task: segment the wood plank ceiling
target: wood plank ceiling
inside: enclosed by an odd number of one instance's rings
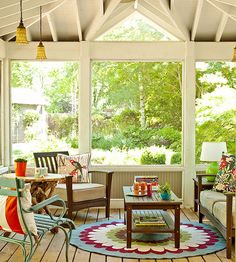
[[[28,39],[31,41],[39,41],[39,6],[43,6],[43,41],[92,41],[105,32],[135,12],[140,13],[176,37],[181,41],[194,41],[198,42],[205,41],[211,42],[230,41],[236,41],[236,0],[33,0],[23,0],[23,17],[24,23],[27,28]],[[16,27],[18,26],[20,17],[19,6],[20,0],[0,0],[0,37],[5,41],[10,41],[14,40]]]

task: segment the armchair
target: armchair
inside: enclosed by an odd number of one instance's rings
[[[68,175],[66,179],[65,183],[58,184],[55,190],[55,194],[59,195],[65,202],[67,207],[67,216],[72,219],[72,212],[87,208],[94,207],[106,207],[106,218],[109,218],[110,214],[110,204],[111,188],[113,171],[89,171],[89,175],[90,173],[92,177],[94,173],[98,173],[106,177],[105,185],[101,184],[91,183],[78,183],[72,182],[72,176]],[[69,155],[68,150],[63,152],[40,152],[34,153],[34,156],[36,167],[46,167],[54,173],[58,172],[57,154],[61,154]],[[52,169],[49,168],[49,163],[53,162],[56,168]],[[39,158],[41,159],[39,162]]]

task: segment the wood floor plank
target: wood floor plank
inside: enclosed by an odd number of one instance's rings
[[[207,262],[220,262],[221,260],[215,255],[217,254],[211,254],[203,256],[204,261]]]
[[[111,256],[107,257],[107,262],[122,262],[122,258],[116,257],[109,257]]]
[[[93,253],[91,254],[91,258],[90,262],[105,262],[106,258],[104,255],[101,255]]]
[[[180,258],[176,259],[172,259],[172,262],[188,262],[188,259],[186,258]]]
[[[204,262],[203,258],[201,256],[197,256],[195,257],[190,257],[188,258],[189,262]]]
[[[226,256],[226,250],[224,250],[226,249],[222,250],[216,253],[216,254],[222,262],[227,262],[236,261],[233,255],[232,254],[232,259],[227,259]]]

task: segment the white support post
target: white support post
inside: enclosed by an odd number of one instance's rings
[[[90,84],[91,86],[90,52],[90,43],[85,41],[82,41],[80,47],[80,80],[79,103],[79,152],[81,153],[90,152],[91,146],[90,140],[91,130],[91,111],[90,107],[91,103],[91,91]]]
[[[195,44],[192,42],[186,42],[185,59],[184,67],[183,72],[183,147],[184,151],[183,154],[184,165],[183,180],[183,205],[186,207],[192,207],[194,199],[193,192],[193,182],[192,178],[195,177],[195,82],[196,84],[195,75]]]
[[[3,59],[2,68],[2,76],[1,81],[2,79],[1,90],[1,151],[3,155],[2,156],[2,164],[5,166],[10,166],[11,163],[10,154],[11,129],[10,116],[10,85],[9,81],[10,77],[9,78],[10,68],[10,63],[9,59]]]

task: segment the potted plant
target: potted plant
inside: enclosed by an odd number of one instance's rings
[[[160,193],[162,200],[169,200],[171,196],[171,188],[169,183],[165,183],[164,185],[159,185],[158,189],[158,193]]]
[[[27,160],[22,158],[18,158],[14,160],[15,164],[15,172],[16,176],[25,176],[26,172]]]

